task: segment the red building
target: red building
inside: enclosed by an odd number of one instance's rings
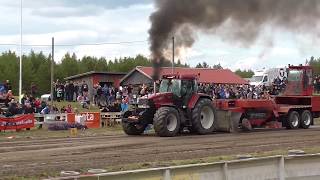
[[[89,95],[91,99],[92,97],[93,91],[93,87],[95,84],[99,84],[102,86],[105,84],[112,86],[116,88],[119,88],[120,84],[120,80],[126,75],[126,73],[108,72],[101,72],[91,71],[85,73],[74,75],[75,76],[66,77],[65,80],[72,81],[77,83],[80,84],[84,81],[88,84],[89,88]]]

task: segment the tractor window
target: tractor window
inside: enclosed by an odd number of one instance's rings
[[[187,80],[183,80],[182,83],[181,87],[182,85],[181,92],[182,90],[181,95],[183,95],[192,94],[193,90],[193,81]]]
[[[288,81],[301,81],[302,79],[301,80],[303,72],[302,70],[290,70],[288,76]]]
[[[159,90],[159,92],[173,92],[173,94],[179,97],[182,95],[180,94],[181,88],[181,80],[173,79],[163,79],[161,82]]]
[[[193,82],[193,88],[194,92],[197,92],[198,90],[198,85],[196,80],[194,81]]]

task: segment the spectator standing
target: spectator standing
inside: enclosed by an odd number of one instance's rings
[[[69,87],[69,83],[67,80],[64,85],[65,99],[67,101],[69,101],[70,91]]]
[[[115,93],[114,88],[110,86],[108,89],[109,92],[108,103],[109,104],[113,103],[115,100]]]
[[[97,94],[98,84],[94,84],[93,89],[93,93],[92,91],[93,95],[92,93],[93,97],[93,104],[95,105],[99,104],[96,102],[98,102],[97,99]]]
[[[5,92],[9,92],[7,91],[12,90],[12,88],[11,84],[9,80],[5,80],[7,81],[4,83]]]
[[[36,114],[37,112],[38,114],[41,110],[41,102],[39,98],[36,98],[34,104]]]
[[[58,102],[61,102],[59,101],[63,100],[63,90],[61,85],[58,85],[56,91],[56,97]]]
[[[80,89],[78,84],[76,81],[74,84],[74,96],[75,96],[74,100],[76,101],[77,98],[80,93]]]
[[[32,82],[30,88],[30,92],[32,96],[36,97],[37,89],[37,87],[34,82]]]
[[[101,102],[103,98],[102,99],[103,94],[101,85],[99,84],[98,83],[97,92],[97,105],[100,106]]]
[[[68,98],[69,102],[74,101],[75,88],[74,85],[73,81],[70,81],[69,86],[69,100]]]
[[[83,96],[88,95],[88,85],[84,80],[81,87],[81,92]]]
[[[109,99],[110,93],[109,88],[105,83],[104,86],[102,88],[103,95],[106,102],[106,105],[110,104],[109,103]]]
[[[127,97],[123,99],[121,105],[121,111],[124,112],[128,111],[129,107],[129,98]]]

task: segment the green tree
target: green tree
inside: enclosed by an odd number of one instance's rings
[[[309,60],[306,60],[306,61],[308,64],[309,65],[313,68],[314,74],[319,75],[320,73],[320,58],[317,58],[317,59],[312,56],[311,56]]]
[[[200,63],[199,62],[196,66],[196,68],[203,68],[202,64]]]
[[[220,63],[213,65],[213,67],[211,68],[216,69],[223,69],[223,68]]]
[[[251,70],[241,70],[239,69],[235,71],[235,75],[236,74],[243,78],[251,78],[254,74],[255,73]]]

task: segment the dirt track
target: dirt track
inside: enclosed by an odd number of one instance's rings
[[[173,160],[178,160],[200,158],[211,156],[230,155],[267,151],[314,147],[320,147],[320,127],[303,130],[261,130],[249,133],[230,134],[222,133],[203,136],[195,135],[191,135],[167,138],[156,137],[152,135],[135,137],[130,137],[125,135],[72,138],[38,139],[32,139],[8,141],[0,141],[0,177],[16,175],[22,176],[39,175],[48,172],[59,172],[62,170],[77,170],[89,168],[105,168],[111,166],[142,162],[155,162]]]

